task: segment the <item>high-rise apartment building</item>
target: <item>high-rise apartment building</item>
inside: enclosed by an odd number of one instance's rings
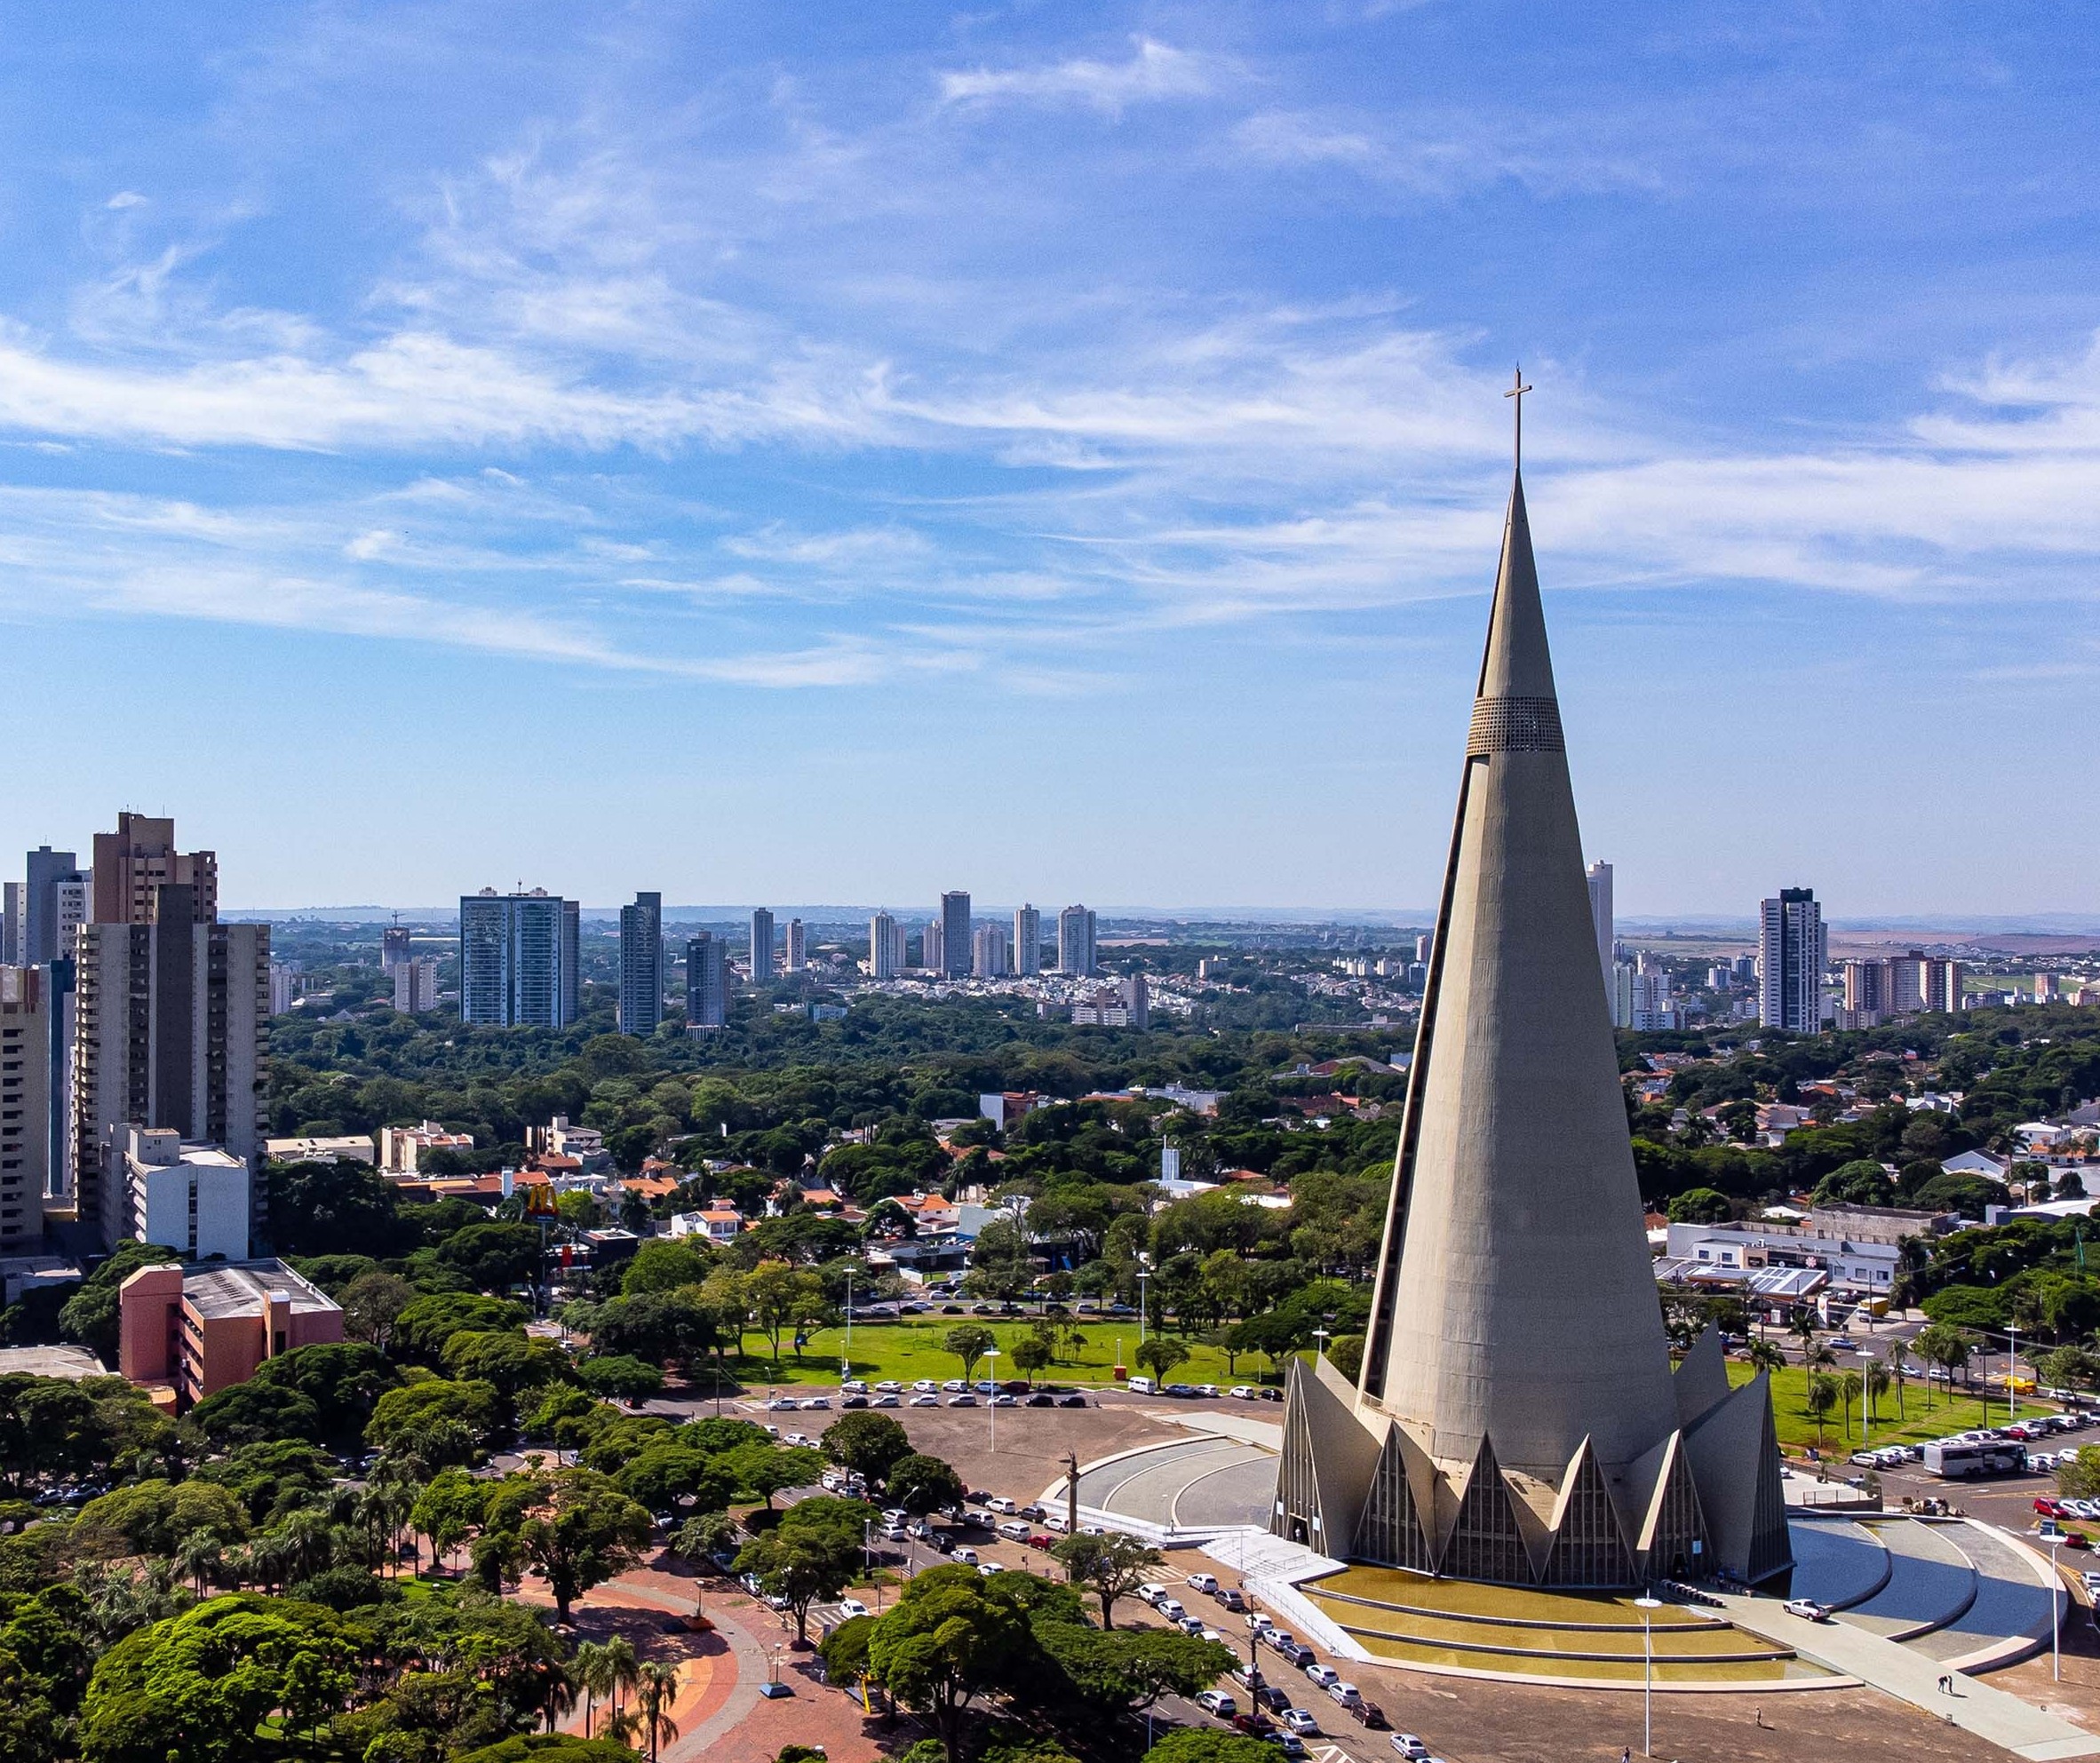
[[[639,891],[632,904],[621,908],[619,986],[617,1028],[622,1034],[641,1036],[654,1035],[662,1021],[664,989],[661,893]]]
[[[1954,959],[1929,957],[1922,961],[1920,980],[1920,1009],[1929,1012],[1956,1012],[1963,1007],[1964,969],[1961,963]]]
[[[968,975],[973,957],[973,927],[971,895],[966,892],[954,891],[942,893],[940,909],[942,962],[937,971],[952,979]]]
[[[786,929],[785,941],[785,969],[790,974],[803,972],[807,965],[807,944],[805,926],[798,917],[790,920]]]
[[[1119,983],[1118,989],[1124,1008],[1127,1014],[1127,1027],[1140,1030],[1148,1029],[1149,1025],[1149,982],[1146,975],[1141,973],[1128,976]]]
[[[411,958],[412,933],[410,927],[395,925],[385,928],[382,933],[381,965],[383,973],[391,974],[398,965]]]
[[[90,923],[78,932],[74,1078],[69,1128],[81,1222],[112,1245],[131,1225],[126,1195],[112,1186],[112,1135],[128,1124],[171,1130],[181,1141],[221,1147],[252,1171],[260,1146],[265,1100],[270,932],[266,924],[221,925],[203,919],[193,885],[163,883],[155,888],[145,923]],[[266,1215],[266,1188],[252,1181],[249,1198],[250,1232],[260,1231]]]
[[[403,959],[393,968],[394,1008],[401,1013],[423,1013],[436,1008],[438,963],[433,956]],[[276,969],[273,967],[273,991],[274,988]]]
[[[272,1018],[287,1014],[293,1007],[298,998],[298,970],[290,965],[272,961],[268,972],[268,1011]]]
[[[927,922],[921,933],[921,951],[919,967],[922,971],[938,975],[945,972],[943,925],[937,918]]]
[[[1608,989],[1611,987],[1615,945],[1612,866],[1598,860],[1589,864],[1586,871],[1591,915],[1598,950],[1600,971]]]
[[[51,1181],[52,1122],[51,1034],[44,970],[10,965],[0,965],[0,1252],[19,1252],[41,1238],[44,1229],[44,1201]]]
[[[878,912],[871,917],[870,924],[870,977],[876,980],[895,979],[906,966],[906,937],[903,925],[888,912]]]
[[[121,811],[115,833],[96,833],[93,843],[91,917],[94,923],[149,924],[161,908],[159,890],[169,884],[187,886],[197,923],[212,923],[217,919],[218,876],[215,853],[208,851],[183,854],[175,848],[175,825],[172,817],[155,817]]]
[[[85,922],[82,896],[87,891],[85,873],[78,870],[76,854],[44,846],[27,854],[27,880],[23,893],[20,965],[41,965],[70,951],[68,944],[61,940],[61,921],[67,911],[60,900],[60,884],[71,883],[69,906],[79,914],[72,922]]]
[[[1761,901],[1760,975],[1760,1020],[1762,1026],[1802,1034],[1818,1034],[1822,1028],[1822,983],[1826,963],[1826,938],[1819,907],[1810,889],[1783,889],[1777,897]]]
[[[25,884],[18,882],[0,883],[0,967],[23,965]]]
[[[687,1033],[693,1035],[718,1032],[726,1027],[729,985],[727,942],[704,931],[688,941],[686,952],[686,999]]]
[[[1041,965],[1041,914],[1032,904],[1022,904],[1014,914],[1013,973],[1017,976],[1030,977],[1039,973]]]
[[[1096,970],[1096,915],[1093,909],[1075,904],[1061,910],[1058,920],[1058,971],[1070,977],[1086,977]]]
[[[474,1026],[564,1028],[576,1019],[579,1002],[579,914],[577,903],[540,890],[505,895],[486,888],[460,901],[460,1012],[462,1022]]]
[[[974,930],[972,947],[972,973],[979,979],[1003,978],[1007,974],[1009,965],[1007,933],[1002,925],[989,924]]]
[[[753,910],[751,916],[749,957],[751,981],[754,984],[766,984],[776,977],[776,966],[774,916],[770,910],[761,908]]]

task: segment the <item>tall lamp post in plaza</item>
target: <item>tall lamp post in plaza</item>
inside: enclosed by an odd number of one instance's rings
[[[1313,1330],[1313,1336],[1316,1341],[1316,1361],[1324,1356],[1324,1344],[1332,1336],[1328,1330],[1323,1328]]]
[[[2050,1584],[2052,1608],[2052,1679],[2056,1681],[2061,1682],[2060,1621],[2060,1594],[2063,1589],[2057,1561],[2057,1553],[2062,1542],[2058,1539],[2051,1541],[2049,1554],[2051,1573]]]
[[[1871,1443],[1869,1403],[1871,1400],[1871,1375],[1876,1356],[1870,1351],[1863,1350],[1858,1355],[1862,1362],[1862,1408],[1863,1449],[1870,1448]]]
[[[1652,1613],[1662,1607],[1659,1600],[1644,1596],[1634,1600],[1643,1616],[1644,1648],[1643,1711],[1643,1757],[1652,1756]]]
[[[1141,1363],[1141,1349],[1144,1344],[1147,1317],[1147,1282],[1151,1276],[1149,1271],[1141,1267],[1136,1275],[1140,1302],[1139,1306]]]
[[[988,1380],[995,1386],[987,1397],[990,1418],[990,1449],[996,1456],[996,1413],[998,1394],[996,1368],[996,1360],[1001,1354],[996,1346],[986,1349],[985,1358],[992,1362]]]
[[[2008,1424],[2012,1424],[2016,1418],[2017,1325],[2009,1323],[2007,1332],[2009,1342],[2009,1364],[2007,1372]]]
[[[853,1306],[853,1290],[854,1270],[849,1262],[846,1271],[845,1337],[841,1365],[841,1384],[851,1378],[851,1344],[854,1311]]]

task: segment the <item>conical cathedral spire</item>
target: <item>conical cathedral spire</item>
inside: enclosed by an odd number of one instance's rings
[[[1513,484],[1409,1094],[1364,1377],[1364,1392],[1413,1433],[1440,1465],[1470,1464],[1487,1438],[1504,1467],[1556,1483],[1587,1436],[1609,1476],[1647,1451],[1675,1425],[1668,1357],[1641,1224],[1641,1210],[1592,920],[1521,476]]]
[[[1768,1584],[1789,1571],[1790,1555],[1768,1388],[1757,1382],[1728,1394],[1709,1352],[1674,1378],[1646,1243],[1521,477],[1514,480],[1403,1120],[1361,1379],[1354,1399],[1330,1362],[1293,1370],[1271,1530],[1332,1554],[1465,1578],[1614,1585],[1708,1565]]]

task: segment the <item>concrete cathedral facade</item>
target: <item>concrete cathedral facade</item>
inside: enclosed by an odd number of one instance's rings
[[[1774,1583],[1792,1568],[1769,1382],[1763,1374],[1731,1393],[1719,1336],[1710,1331],[1673,1372],[1645,1238],[1520,476],[1514,482],[1404,1112],[1359,1386],[1324,1359],[1292,1370],[1272,1530],[1330,1556],[1452,1577],[1521,1584],[1624,1588],[1680,1575]]]

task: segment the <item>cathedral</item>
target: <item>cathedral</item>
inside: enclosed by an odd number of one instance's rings
[[[1291,1373],[1272,1530],[1332,1557],[1462,1579],[1564,1588],[1630,1588],[1666,1576],[1727,1577],[1770,1588],[1793,1568],[1769,1383],[1764,1374],[1731,1391],[1719,1335],[1710,1331],[1673,1370],[1648,1251],[1519,470],[1510,494],[1499,573],[1468,734],[1359,1383],[1354,1386],[1324,1357]]]

